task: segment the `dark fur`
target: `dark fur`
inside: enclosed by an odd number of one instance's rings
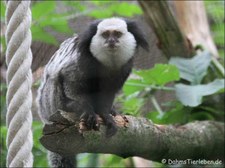
[[[144,49],[148,51],[149,51],[149,46],[147,41],[146,40],[142,30],[139,30],[141,29],[137,26],[136,22],[129,20],[125,20],[127,24],[127,28],[129,32],[133,34],[137,43],[137,46],[141,46]]]

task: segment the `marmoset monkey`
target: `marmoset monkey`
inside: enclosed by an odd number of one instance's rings
[[[39,104],[39,113],[41,118],[44,123],[49,123],[49,117],[59,109],[68,112],[74,112],[81,119],[83,119],[88,129],[96,129],[97,122],[96,117],[97,113],[103,120],[107,128],[106,131],[106,136],[110,137],[116,133],[117,128],[111,115],[113,102],[116,94],[122,87],[124,83],[131,71],[133,63],[133,57],[138,45],[147,50],[148,50],[148,44],[142,32],[138,27],[135,22],[126,20],[119,18],[107,18],[109,19],[99,20],[94,22],[80,35],[68,39],[62,43],[58,51],[53,56],[46,66],[42,83],[39,90],[38,102]],[[52,167],[73,167],[73,157],[60,156],[59,154],[50,152],[50,163]]]

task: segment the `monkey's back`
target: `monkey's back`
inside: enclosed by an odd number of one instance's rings
[[[37,100],[39,115],[43,122],[45,123],[49,123],[49,117],[57,111],[57,109],[61,109],[63,108],[63,104],[61,98],[63,95],[61,85],[59,79],[60,72],[61,72],[63,68],[68,65],[72,62],[74,63],[74,67],[75,69],[77,58],[78,60],[78,55],[77,51],[75,47],[78,41],[78,37],[76,36],[75,36],[64,41],[60,46],[60,47],[52,57],[46,66],[44,72],[40,87],[39,87]]]

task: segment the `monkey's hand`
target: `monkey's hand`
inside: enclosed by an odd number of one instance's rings
[[[99,125],[97,121],[97,115],[95,113],[89,112],[85,112],[81,115],[80,120],[82,122],[84,122],[87,128],[90,129],[98,130],[99,129]]]

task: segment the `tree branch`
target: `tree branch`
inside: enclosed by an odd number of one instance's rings
[[[200,121],[191,123],[181,126],[173,126],[157,125],[144,118],[137,118],[130,116],[124,116],[126,117],[118,116],[114,117],[118,127],[118,131],[117,134],[110,138],[105,138],[105,127],[99,117],[98,120],[100,124],[100,129],[97,131],[91,130],[86,130],[84,123],[79,122],[70,118],[75,118],[72,113],[70,113],[59,111],[51,117],[52,124],[46,124],[44,128],[44,134],[40,140],[43,146],[52,151],[66,155],[88,152],[89,153],[106,153],[115,154],[122,157],[138,156],[155,161],[160,161],[164,159],[219,159],[223,160],[224,156],[224,123],[212,121]]]

